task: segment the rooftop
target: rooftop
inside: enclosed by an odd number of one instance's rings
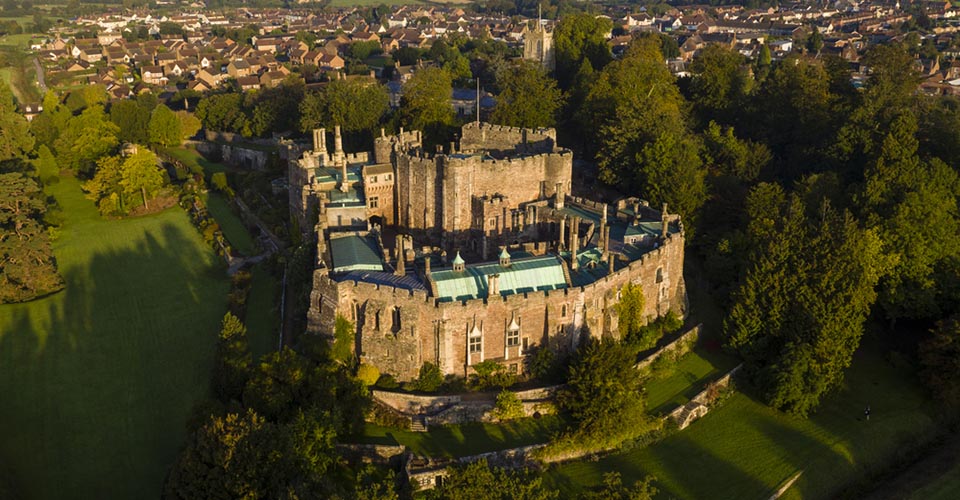
[[[371,236],[349,235],[330,239],[330,248],[333,265],[333,272],[366,271],[383,271],[383,264],[379,247],[377,241]]]
[[[442,301],[458,301],[488,297],[488,275],[499,275],[499,295],[504,296],[529,292],[564,289],[568,286],[564,273],[562,261],[555,255],[513,259],[511,264],[505,267],[496,262],[467,266],[463,272],[453,271],[451,267],[433,271],[431,276],[437,287],[437,300]]]

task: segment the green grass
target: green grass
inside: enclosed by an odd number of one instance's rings
[[[604,472],[619,471],[628,483],[650,474],[657,477],[656,484],[664,498],[768,498],[781,483],[801,469],[805,473],[783,498],[827,498],[864,471],[879,466],[902,446],[934,427],[935,410],[908,369],[897,369],[885,360],[879,349],[865,342],[847,373],[845,387],[825,402],[817,414],[808,419],[798,419],[777,412],[744,394],[735,394],[720,407],[686,429],[652,446],[606,457],[598,461],[565,464],[551,469],[547,475],[549,483],[562,489],[565,495],[600,484]],[[864,407],[869,404],[872,408],[871,421],[862,421]]]
[[[203,169],[207,180],[209,183],[210,177],[213,173],[226,172],[227,168],[223,164],[209,161],[195,150],[181,147],[182,148],[169,148],[163,151],[184,163],[187,167],[194,166],[198,166]]]
[[[554,433],[562,428],[563,422],[559,416],[548,415],[540,418],[524,418],[500,424],[475,423],[431,428],[430,432],[422,433],[405,431],[368,424],[365,428],[365,435],[353,440],[360,443],[392,445],[401,444],[406,446],[414,453],[422,456],[439,457],[459,457],[547,442]]]
[[[221,193],[217,192],[209,192],[205,201],[209,212],[217,221],[231,246],[240,253],[247,256],[253,256],[256,252],[256,247],[253,239],[241,220],[232,210],[227,201]]]
[[[10,471],[17,497],[28,499],[93,498],[157,498],[168,468],[185,441],[185,425],[195,403],[208,395],[212,358],[229,284],[222,265],[179,207],[145,217],[122,220],[103,220],[90,200],[85,199],[75,179],[65,178],[48,190],[61,203],[67,220],[53,248],[67,288],[56,294],[25,304],[0,306],[0,436],[0,468]]]
[[[937,479],[914,492],[910,498],[916,500],[954,500],[960,498],[960,464],[957,464],[950,470],[942,475]]]
[[[247,302],[245,321],[247,328],[250,351],[256,359],[277,349],[279,329],[279,301],[280,283],[264,267],[262,263],[254,267],[252,271],[252,283]]]
[[[36,34],[24,33],[22,34],[15,34],[0,36],[0,46],[7,46],[18,47],[28,49],[33,39],[42,39],[42,36]]]
[[[662,377],[656,378],[645,384],[647,406],[653,414],[664,414],[686,403],[694,396],[705,388],[708,383],[719,377],[734,367],[738,362],[732,358],[718,353],[708,353],[703,348],[698,349],[683,356],[676,366]]]

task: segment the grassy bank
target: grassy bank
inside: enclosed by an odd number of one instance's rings
[[[222,263],[204,243],[184,212],[176,207],[158,214],[125,220],[101,219],[92,202],[84,198],[76,179],[66,178],[48,190],[61,203],[67,220],[53,248],[66,283],[65,291],[30,303],[0,306],[0,429],[0,467],[11,471],[17,496],[28,499],[97,498],[157,498],[166,473],[185,438],[185,424],[195,403],[207,395],[215,340],[226,305],[228,283]]]
[[[825,402],[820,411],[809,419],[798,419],[776,412],[743,393],[734,395],[720,407],[685,430],[649,447],[609,456],[595,462],[577,462],[556,467],[547,472],[548,481],[568,494],[599,485],[605,472],[618,470],[629,483],[650,473],[658,478],[656,482],[663,498],[767,498],[784,481],[798,471],[805,472],[784,498],[827,498],[849,481],[884,463],[904,444],[933,428],[935,409],[925,396],[908,368],[898,368],[885,360],[881,350],[866,341],[848,372],[844,388]],[[868,404],[872,408],[871,421],[863,421],[863,411]]]

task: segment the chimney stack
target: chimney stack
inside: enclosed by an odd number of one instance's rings
[[[396,240],[397,262],[396,271],[396,275],[401,277],[405,275],[405,263],[403,235],[397,235]]]
[[[563,184],[559,181],[556,185],[556,191],[554,207],[559,210],[564,208],[564,201],[565,196],[562,188]]]
[[[427,255],[424,260],[425,274],[425,276],[430,276],[431,274],[431,256]]]
[[[615,255],[611,254],[609,254],[607,258],[608,260],[608,274],[612,275],[614,273],[615,259]]]
[[[564,246],[565,237],[566,215],[560,218],[559,228],[558,249],[562,249]]]
[[[492,274],[487,276],[488,280],[488,298],[495,297],[493,296],[499,295],[499,274]]]
[[[579,218],[574,216],[571,229],[571,267],[574,271],[578,269],[578,264],[577,255],[579,240]]]
[[[661,233],[661,237],[665,240],[668,235],[669,223],[667,207],[667,203],[663,203],[661,218],[662,226]]]

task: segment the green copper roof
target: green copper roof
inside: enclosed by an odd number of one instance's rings
[[[465,260],[463,259],[458,251],[453,261],[453,264],[465,264]]]
[[[330,239],[331,254],[333,263],[333,272],[365,271],[383,271],[383,266],[381,256],[377,243],[373,237],[353,235],[335,238]]]
[[[511,256],[509,252],[507,251],[506,247],[504,247],[501,252],[499,256],[500,259],[510,259]]]
[[[488,297],[488,275],[499,274],[499,291],[501,296],[537,291],[565,289],[567,285],[561,262],[558,257],[550,255],[513,260],[509,267],[503,267],[497,262],[468,266],[463,272],[456,272],[449,268],[432,271],[432,278],[437,286],[438,299],[442,301],[457,301]]]

